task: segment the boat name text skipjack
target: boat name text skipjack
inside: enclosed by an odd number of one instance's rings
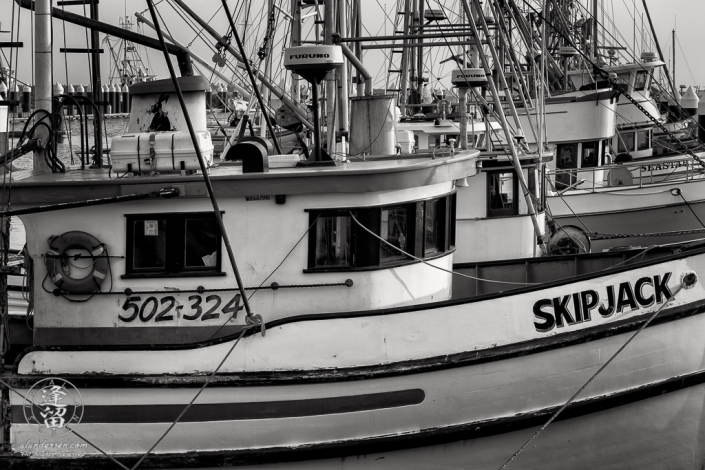
[[[537,331],[544,333],[553,329],[591,321],[594,309],[603,317],[609,317],[615,313],[621,313],[627,306],[632,311],[668,301],[672,293],[667,285],[672,273],[668,272],[664,276],[642,277],[635,282],[627,281],[615,286],[606,286],[607,302],[601,302],[598,292],[592,289],[557,297],[542,299],[535,303],[533,309],[534,316],[538,320],[533,323]]]

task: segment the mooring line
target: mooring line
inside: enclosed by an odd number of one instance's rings
[[[668,304],[674,300],[676,295],[683,289],[688,289],[694,286],[698,279],[696,273],[692,272],[683,276],[681,283],[671,295],[639,328],[610,358],[607,362],[598,369],[590,378],[565,404],[560,407],[538,431],[527,441],[501,466],[499,470],[503,470],[533,441],[578,397],[578,395],[584,391],[593,381],[636,337],[642,331],[646,328],[649,324]]]

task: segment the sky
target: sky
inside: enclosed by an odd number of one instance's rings
[[[657,34],[668,63],[672,64],[672,48],[671,31],[676,28],[676,81],[678,85],[705,85],[705,63],[701,43],[702,30],[705,17],[705,0],[647,0]],[[86,54],[59,54],[58,49],[64,46],[64,26],[67,47],[86,48],[85,29],[55,20],[53,33],[55,50],[54,65],[55,81],[87,84],[89,80]],[[644,27],[648,33],[648,23],[643,13],[642,0],[600,0],[621,33],[623,41],[641,43],[641,33],[633,29],[633,16],[635,11],[639,30],[643,20]],[[199,39],[194,40],[196,35],[165,1],[157,2],[157,7],[168,29],[184,44],[208,61],[214,52]],[[392,25],[384,22],[383,7],[392,17],[396,7],[396,0],[362,0],[365,35],[391,34]],[[104,0],[99,4],[101,20],[116,25],[126,14],[135,22],[134,12],[141,12],[150,19],[146,0]],[[28,10],[22,10],[20,18],[20,40],[24,42],[24,48],[19,51],[18,72],[20,81],[32,82],[31,37],[31,16]],[[248,49],[257,50],[261,44],[253,43],[254,31],[263,29],[265,24],[258,20],[258,14],[267,0],[249,0],[252,4],[249,22],[250,34],[246,35]],[[213,15],[221,4],[220,0],[184,0],[207,21]],[[164,58],[158,50],[142,53],[143,59],[148,60],[153,73],[165,79],[168,75]],[[385,68],[381,51],[368,51],[364,61],[379,79]],[[14,0],[0,0],[0,31],[10,30]],[[227,30],[227,20],[221,11],[210,23],[220,33]],[[106,51],[101,57],[104,82],[109,74],[109,49],[104,45]],[[278,13],[277,38],[286,33],[285,18]],[[245,0],[229,0],[230,7],[234,12]],[[83,14],[83,6],[66,7],[67,11]],[[275,77],[281,74],[281,67],[275,64],[271,72]],[[274,0],[286,10],[291,0]],[[10,41],[10,33],[1,32],[0,41]],[[457,0],[443,0],[446,5],[457,6]],[[146,34],[156,37],[150,28],[144,27]],[[5,56],[2,61],[5,66],[9,49],[4,49]],[[433,6],[438,0],[425,0]],[[19,8],[14,4],[16,19]],[[282,44],[275,39],[277,49]],[[213,76],[205,70],[204,75]]]

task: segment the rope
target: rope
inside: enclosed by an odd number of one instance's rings
[[[526,283],[504,281],[492,280],[480,278],[461,273],[448,270],[438,266],[433,265],[424,260],[402,250],[370,230],[359,222],[352,213],[353,212],[349,211],[350,216],[354,222],[371,235],[391,247],[395,250],[404,255],[415,260],[434,268],[450,274],[478,281],[502,284],[525,286],[530,285],[535,285],[538,283],[534,283],[524,282]]]
[[[72,295],[124,295],[129,296],[141,294],[148,295],[195,293],[224,292],[239,291],[238,287],[209,289],[200,286],[195,289],[188,289],[140,291],[134,291],[128,288],[123,291],[107,292],[64,292],[59,289],[53,291],[54,295],[61,295],[65,294]],[[336,283],[302,284],[282,285],[274,282],[268,286],[248,287],[244,287],[245,290],[262,290],[269,289],[274,290],[290,288],[336,287],[352,287],[354,282],[350,279],[345,280],[347,281]]]
[[[550,425],[558,416],[563,411],[576,399],[579,394],[583,392],[604,369],[640,334],[649,324],[671,301],[675,300],[675,296],[684,288],[687,289],[693,287],[697,281],[697,275],[694,273],[689,273],[683,277],[682,281],[670,298],[655,311],[639,328],[610,358],[607,362],[596,371],[590,378],[565,404],[561,406],[539,430],[510,457],[499,469],[504,470],[518,455]]]
[[[130,470],[136,470],[140,465],[161,442],[170,432],[186,413],[202,393],[216,374],[219,371],[247,331],[257,326],[258,325],[251,325],[249,326],[245,326],[237,339],[215,370],[207,377],[202,386],[189,403],[184,408],[177,418],[173,421],[169,427],[162,435],[138,461]]]
[[[120,467],[126,470],[130,470],[129,468],[118,461],[115,458],[108,454],[95,444],[93,443],[73,429],[67,428],[70,432],[74,434],[82,440],[97,450]],[[4,385],[7,389],[13,392],[19,396],[25,401],[27,400],[27,397],[6,382],[0,379],[0,384]]]
[[[590,240],[607,240],[625,238],[647,238],[652,237],[675,236],[681,236],[705,233],[705,229],[694,229],[690,230],[671,231],[663,232],[642,233],[624,234],[604,234],[593,232],[588,233],[587,235]]]

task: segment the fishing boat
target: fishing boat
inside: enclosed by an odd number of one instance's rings
[[[318,108],[314,107],[314,144],[309,158],[292,160],[250,140],[234,146],[239,159],[213,166],[205,128],[205,88],[185,67],[167,83],[152,82],[137,88],[132,101],[160,103],[134,124],[170,121],[168,133],[139,129],[118,138],[124,151],[116,165],[119,179],[102,168],[16,174],[11,194],[2,194],[26,228],[35,315],[30,343],[20,344],[3,360],[0,462],[4,468],[226,467],[279,468],[415,468],[444,467],[599,468],[628,464],[644,467],[702,465],[700,434],[705,388],[698,332],[704,327],[705,293],[699,275],[705,268],[705,246],[697,244],[624,252],[535,258],[537,238],[529,206],[521,207],[524,167],[536,168],[536,158],[512,153],[482,157],[477,149],[463,149],[405,155],[368,155],[363,161],[327,157],[320,147]],[[327,72],[344,64],[341,46],[310,45],[287,49],[287,67],[317,85]],[[456,221],[462,212],[475,232],[460,237]],[[455,259],[462,245],[474,259],[462,264]],[[513,246],[522,246],[527,254],[506,258]]]

